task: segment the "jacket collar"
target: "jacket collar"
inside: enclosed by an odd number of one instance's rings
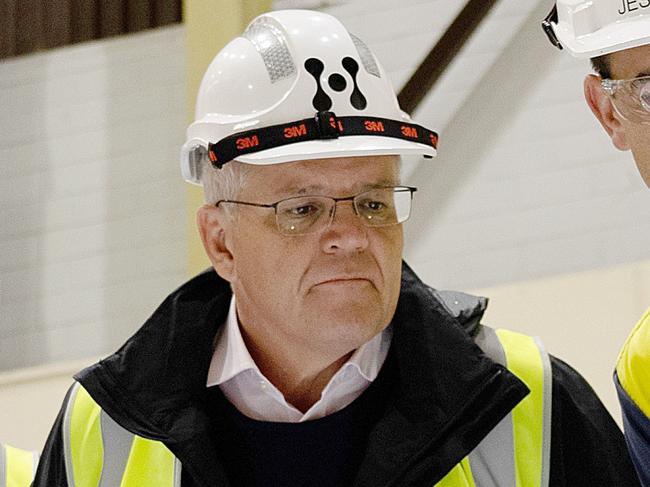
[[[423,284],[412,270],[404,263],[400,297],[393,322],[394,332],[391,351],[397,364],[399,389],[395,394],[394,403],[372,433],[366,459],[359,473],[357,486],[420,485],[434,485],[455,465],[463,459],[507,413],[529,393],[527,387],[505,368],[489,359],[472,340],[470,333],[474,333],[487,303],[485,299],[454,293],[440,293]]]
[[[474,343],[469,334],[486,306],[474,306],[472,313],[456,313],[440,294],[423,284],[411,269],[404,263],[400,296],[393,322],[394,335],[390,352],[396,364],[399,384],[387,413],[372,432],[366,457],[359,473],[357,485],[430,485],[462,459],[528,392],[526,386],[501,366],[488,359]],[[106,412],[125,428],[141,436],[164,441],[194,477],[206,485],[227,485],[224,474],[214,460],[217,453],[210,448],[208,415],[205,409],[206,378],[212,354],[213,341],[219,326],[226,320],[231,294],[229,285],[211,270],[194,278],[170,295],[136,334],[114,354],[78,374],[76,378]]]

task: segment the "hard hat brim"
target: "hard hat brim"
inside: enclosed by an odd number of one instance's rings
[[[624,25],[618,24],[611,24],[593,33],[576,38],[572,30],[566,23],[553,24],[555,33],[563,46],[576,58],[591,58],[622,50],[650,44],[650,15],[644,16],[628,22]]]
[[[258,152],[237,157],[237,161],[244,163],[256,165],[268,165],[305,160],[310,160],[327,158],[344,157],[390,155],[421,155],[434,158],[438,152],[431,146],[415,142],[386,137],[370,136],[349,136],[336,139],[307,141],[269,149]]]

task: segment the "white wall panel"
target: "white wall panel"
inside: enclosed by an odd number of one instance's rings
[[[184,137],[185,121],[184,58],[183,27],[175,26],[116,39],[94,42],[4,61],[0,65],[0,213],[0,369],[107,353],[115,348],[145,320],[164,296],[184,279],[186,260],[184,190],[177,163],[177,154]]]

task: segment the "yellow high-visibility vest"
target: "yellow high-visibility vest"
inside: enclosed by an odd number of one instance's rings
[[[449,472],[435,487],[548,487],[550,462],[551,395],[552,388],[549,357],[539,342],[531,337],[510,331],[481,327],[475,341],[489,357],[505,366],[525,383],[531,391],[481,442],[472,452]],[[66,473],[70,487],[179,487],[181,480],[181,464],[162,442],[146,439],[133,434],[121,427],[100,408],[82,386],[76,384],[69,398],[64,419],[64,438]]]
[[[435,487],[549,487],[550,469],[551,415],[552,397],[552,375],[549,357],[539,340],[522,334],[506,330],[495,330],[482,326],[476,339],[477,343],[490,358],[506,367],[528,386],[531,392],[488,434],[474,450],[448,473]]]
[[[646,416],[650,418],[650,353],[648,345],[650,341],[650,308],[637,324],[626,341],[619,355],[616,367],[616,373],[621,386],[627,393],[630,398]]]
[[[38,454],[34,452],[20,449],[4,444],[0,444],[0,487],[29,487],[33,480],[36,467],[38,463]]]

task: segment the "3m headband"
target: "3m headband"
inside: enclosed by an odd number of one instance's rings
[[[213,166],[219,168],[240,156],[291,144],[308,141],[333,139],[341,137],[354,136],[375,136],[395,138],[426,145],[437,149],[438,137],[437,133],[419,125],[406,122],[382,118],[354,116],[337,117],[334,112],[324,111],[318,111],[314,118],[305,119],[277,125],[235,133],[215,143],[208,143],[208,156]]]

